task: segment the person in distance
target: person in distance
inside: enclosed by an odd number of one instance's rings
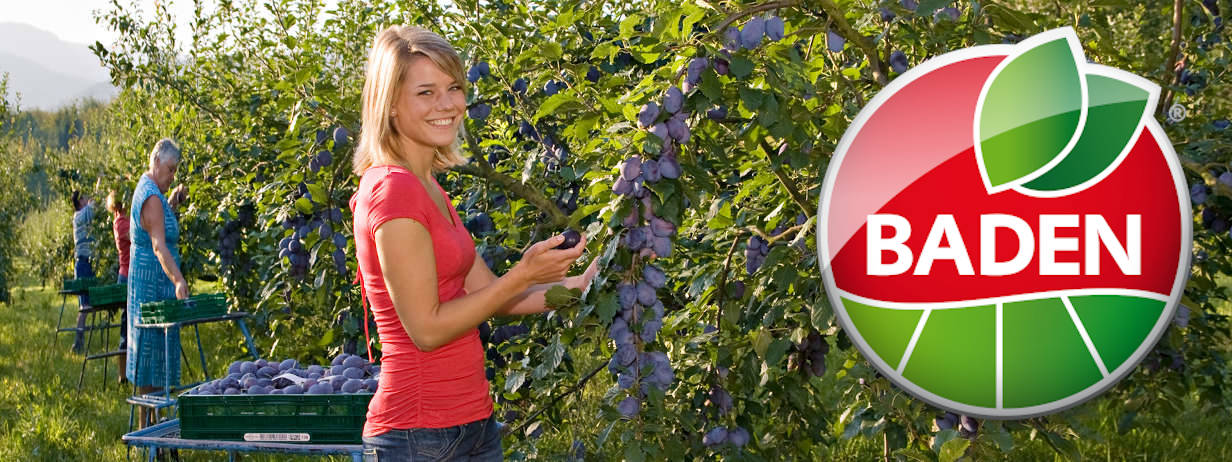
[[[106,202],[106,206],[113,216],[113,234],[117,249],[118,265],[117,283],[127,285],[129,270],[131,241],[130,236],[130,226],[131,220],[126,213],[126,209],[122,198],[117,198],[117,194],[114,190],[109,193]],[[128,316],[127,305],[121,313],[119,351],[124,352],[117,356],[117,368],[120,384],[127,381],[125,373],[127,359],[127,322]]]
[[[90,224],[94,215],[94,200],[89,198],[77,191],[73,191],[71,199],[74,210],[72,221],[74,234],[74,249],[75,261],[74,270],[75,278],[88,278],[96,276],[92,267],[93,247],[94,239],[89,232]],[[77,328],[72,350],[77,353],[82,353],[86,314],[80,311],[77,318]],[[78,295],[79,308],[85,308],[89,303],[87,294]]]

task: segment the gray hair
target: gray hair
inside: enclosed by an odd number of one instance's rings
[[[149,160],[151,169],[158,162],[170,162],[178,164],[181,159],[181,151],[179,147],[174,141],[169,138],[163,138],[156,143],[151,151]]]

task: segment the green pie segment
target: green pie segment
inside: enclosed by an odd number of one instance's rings
[[[1061,299],[1052,298],[1003,304],[1003,406],[1009,408],[1036,406],[1062,399],[1079,392],[1102,379],[1103,376]]]
[[[854,325],[859,326],[860,334],[864,340],[880,358],[892,368],[897,367],[924,310],[906,310],[882,308],[864,304],[844,298],[843,302],[847,313]]]
[[[1163,301],[1137,297],[1106,295],[1070,297],[1070,301],[1109,372],[1116,370],[1137,350],[1159,320],[1165,305]]]
[[[996,407],[995,396],[995,306],[980,306],[968,308],[932,310],[902,373],[904,378],[944,398],[972,406],[991,408]]]
[[[1165,306],[1161,300],[1123,295],[1085,295],[1063,298],[1055,297],[970,307],[890,308],[843,298],[844,313],[856,330],[855,334],[891,371],[894,381],[904,380],[937,397],[974,407],[992,409],[1009,409],[1039,406],[1065,399],[1091,387],[1106,377],[1091,349],[1110,373],[1124,364],[1146,339],[1159,320]],[[997,377],[998,341],[1001,349],[1000,391]],[[998,340],[997,309],[1001,311],[1001,332]],[[1067,300],[1073,309],[1073,316],[1066,305]]]

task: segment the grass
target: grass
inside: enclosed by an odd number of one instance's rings
[[[75,390],[82,357],[68,352],[71,340],[68,332],[52,339],[61,299],[52,288],[25,287],[14,290],[14,303],[0,306],[0,359],[0,405],[0,460],[79,461],[124,460],[127,448],[119,438],[128,431],[128,406],[125,402],[132,386],[116,387],[114,362],[109,363],[107,390],[101,389],[101,361],[91,362],[82,391]],[[1115,461],[1232,460],[1232,416],[1226,408],[1189,397],[1179,415],[1169,418],[1147,415],[1138,417],[1145,424],[1153,421],[1163,425],[1140,425],[1123,434],[1115,431],[1120,404],[1106,399],[1089,403],[1090,413],[1081,422],[1099,435],[1099,439],[1073,439],[1085,459]],[[599,403],[607,385],[597,377],[559,415],[563,423],[549,427],[529,457],[541,460],[555,460],[566,452],[574,436],[586,439],[605,423],[595,421]],[[216,376],[231,360],[243,357],[242,336],[232,324],[207,324],[200,329],[211,371]],[[1024,433],[1016,433],[1011,453],[981,452],[980,457],[995,460],[1064,460],[1043,441]],[[858,438],[838,441],[824,451],[826,460],[881,460],[881,441]],[[184,372],[186,382],[202,378],[190,331],[182,333],[183,346],[190,359]],[[350,460],[342,457],[327,458],[247,453],[242,459],[255,461],[312,460]],[[181,450],[182,461],[226,460],[225,452]],[[620,454],[590,454],[587,460],[616,460]],[[70,298],[64,322],[72,323],[76,303]],[[517,436],[505,438],[505,448],[516,443]],[[211,292],[211,287],[197,287],[193,293]],[[713,455],[697,454],[699,461]],[[603,449],[614,450],[610,443]]]

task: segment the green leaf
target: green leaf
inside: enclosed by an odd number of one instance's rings
[[[1007,454],[1013,449],[1013,435],[1002,426],[1000,425],[989,424],[984,427],[984,434],[997,445],[998,449]]]
[[[779,290],[786,290],[789,285],[798,280],[798,274],[796,268],[791,265],[783,265],[776,268],[772,277],[775,285]]]
[[[938,457],[938,462],[952,462],[957,460],[963,456],[971,441],[964,438],[954,438],[944,443],[941,447]]]
[[[701,81],[699,88],[703,95],[711,101],[719,101],[722,97],[722,85],[718,78],[717,74],[710,72],[704,72]]]
[[[644,20],[643,16],[639,14],[633,14],[623,20],[620,24],[619,29],[621,38],[628,39],[640,34],[639,32],[634,29],[637,26],[642,24]]]
[[[1112,167],[1122,153],[1127,153],[1131,142],[1137,134],[1144,116],[1151,113],[1150,90],[1136,85],[1130,81],[1119,80],[1109,76],[1087,74],[1088,96],[1087,117],[1081,135],[1070,153],[1058,164],[1037,178],[1024,184],[1026,188],[1042,191],[1057,191],[1081,185],[1095,178]]]
[[[555,309],[565,308],[569,306],[579,299],[580,295],[580,290],[567,288],[562,285],[555,285],[548,289],[545,295],[545,302],[548,307]]]
[[[769,347],[773,340],[773,336],[767,329],[763,328],[753,333],[753,347],[758,356],[765,360],[767,357],[767,352]]]
[[[596,59],[600,59],[607,61],[619,51],[619,48],[609,42],[598,44],[591,53],[590,57]]]
[[[297,199],[294,204],[296,209],[300,212],[306,215],[310,215],[313,210],[311,202],[306,198],[300,197],[302,198]]]
[[[325,330],[325,334],[317,342],[317,346],[321,347],[325,347],[333,343],[334,337],[334,329]]]
[[[984,13],[993,20],[994,24],[1001,26],[997,29],[1010,30],[1035,30],[1037,27],[1033,18],[1029,15],[999,3],[987,2],[982,7]]]
[[[559,366],[562,360],[564,352],[564,347],[560,342],[559,338],[555,338],[544,350],[543,353],[542,362],[537,366],[533,372],[533,377],[537,379],[541,379],[554,370]]]
[[[643,462],[645,459],[645,454],[640,445],[638,444],[626,444],[624,452],[624,460],[631,462]]]
[[[948,442],[959,437],[958,431],[954,429],[940,430],[936,435],[935,433],[932,446],[932,450],[939,453],[944,445]]]
[[[860,413],[853,416],[852,420],[846,424],[842,433],[842,439],[849,439],[858,435],[864,423],[863,415]]]
[[[560,59],[563,55],[563,50],[561,44],[551,41],[545,41],[540,42],[537,48],[541,57],[550,60]]]
[[[306,188],[315,202],[320,203],[326,203],[328,200],[328,195],[325,188],[319,183],[305,183]]]
[[[1072,29],[1060,29],[1031,37],[1045,41],[1036,45],[1019,45],[1028,47],[1017,55],[1011,55],[989,84],[976,121],[976,138],[977,156],[984,181],[990,192],[1005,190],[1038,176],[1053,165],[1056,159],[1067,154],[1080,129],[1079,124],[1086,109],[1082,104],[1083,90],[1078,64],[1082,58],[1079,45]]]
[[[538,122],[539,119],[547,115],[561,113],[585,108],[576,97],[569,93],[563,92],[551,96],[541,104],[537,112],[533,117],[533,122]]]
[[[1044,431],[1043,434],[1050,444],[1056,451],[1070,460],[1081,460],[1081,455],[1076,445],[1071,441],[1061,435],[1051,431]]]
[[[757,110],[761,105],[766,95],[759,90],[745,87],[741,87],[738,91],[741,100],[744,106],[751,111]]]
[[[619,308],[619,304],[615,294],[611,292],[606,292],[601,295],[595,307],[597,316],[605,322],[612,320]]]
[[[792,346],[792,342],[787,339],[775,339],[770,345],[766,352],[765,359],[766,363],[771,366],[776,366],[781,361],[788,349]]]
[[[732,76],[736,78],[741,79],[750,75],[754,66],[754,63],[748,59],[741,56],[733,56],[729,63],[729,71]]]
[[[518,390],[523,384],[525,380],[525,372],[519,370],[511,374],[506,378],[505,387],[505,391],[508,393],[512,393]]]

